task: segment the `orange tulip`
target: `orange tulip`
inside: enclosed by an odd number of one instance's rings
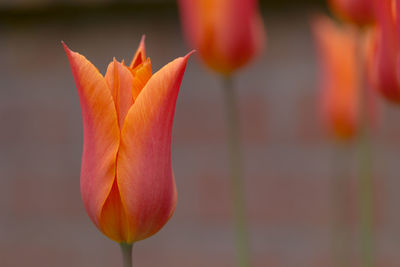
[[[196,48],[204,62],[212,69],[223,74],[229,74],[248,63],[253,58],[258,54],[263,46],[265,37],[263,22],[257,8],[257,0],[179,0],[179,4],[183,28],[190,46]]]
[[[344,19],[352,22],[359,25],[364,25],[372,23],[374,20],[374,15],[373,0],[328,0],[329,3],[334,12]]]
[[[320,76],[321,100],[321,104],[323,120],[331,133],[339,139],[349,139],[355,136],[357,132],[359,124],[360,94],[360,86],[358,77],[357,60],[357,45],[355,32],[348,28],[340,27],[327,17],[319,16],[314,19],[312,26],[317,48],[321,71]]]
[[[104,78],[99,72],[84,56],[72,51],[64,44],[78,91],[82,111],[84,138],[81,172],[81,192],[84,205],[91,219],[101,232],[113,240],[122,243],[130,243],[147,238],[160,230],[172,215],[176,206],[177,194],[171,164],[171,131],[176,101],[188,58],[190,54],[174,60],[153,75],[150,60],[146,56],[143,38],[130,66],[126,66],[123,61],[119,62],[114,59],[109,65]]]
[[[399,72],[400,70],[398,61],[400,57],[400,42],[399,37],[400,32],[399,21],[396,21],[396,13],[396,9],[400,11],[400,1],[384,0],[377,0],[376,2],[377,18],[378,24],[376,28],[372,54],[371,65],[372,65],[370,74],[373,85],[386,99],[393,102],[400,103],[400,91]],[[397,15],[397,20],[400,19]]]

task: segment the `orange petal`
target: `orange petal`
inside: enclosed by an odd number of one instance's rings
[[[120,137],[116,112],[112,96],[105,80],[96,68],[83,56],[78,53],[72,51],[63,43],[67,55],[69,60],[77,88],[81,106],[83,121],[83,150],[81,170],[81,191],[83,202],[88,213],[93,222],[99,227],[99,219],[102,207],[112,187],[115,175],[116,167],[116,157],[118,149]]]
[[[122,129],[126,114],[133,103],[132,93],[133,85],[133,77],[129,69],[123,64],[118,62],[114,59],[109,65],[106,73],[105,78],[110,89],[114,100],[115,106],[117,113],[119,125],[120,129]]]
[[[125,208],[122,203],[117,182],[117,180],[115,179],[110,193],[108,197],[103,206],[99,222],[99,227],[104,234],[111,239],[119,243],[130,243],[128,241],[130,234],[130,229],[126,212]]]
[[[150,78],[151,78],[152,74],[152,67],[150,59],[148,57],[148,59],[138,66],[133,70],[131,70],[134,77],[133,83],[132,96],[134,100],[135,100]]]
[[[132,69],[136,67],[140,64],[145,61],[146,57],[145,39],[145,35],[143,35],[141,39],[140,43],[129,67]]]
[[[152,76],[129,111],[121,135],[121,144],[118,157],[117,170],[118,175],[117,179],[122,201],[128,214],[132,231],[129,242],[137,241],[148,237],[159,231],[168,220],[174,211],[176,203],[176,189],[171,166],[171,131],[176,101],[188,58],[190,54],[174,60]]]

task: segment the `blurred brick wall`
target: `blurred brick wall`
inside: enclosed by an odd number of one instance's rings
[[[0,120],[2,125],[0,135],[0,266],[8,267],[19,266],[121,266],[118,246],[100,234],[90,221],[80,200],[79,175],[82,140],[82,130],[79,103],[71,72],[60,41],[64,40],[72,49],[83,54],[104,72],[108,62],[115,56],[118,60],[131,58],[143,32],[147,35],[148,53],[156,70],[177,56],[182,56],[189,50],[183,43],[177,19],[172,14],[124,17],[88,17],[67,21],[13,24],[0,24]],[[316,78],[315,60],[306,11],[293,13],[265,14],[269,40],[266,53],[252,65],[239,73],[235,81],[239,96],[245,157],[247,201],[251,228],[252,260],[255,267],[329,267],[331,262],[332,194],[331,190],[334,147],[321,130],[315,108]],[[134,246],[134,266],[234,266],[234,250],[231,221],[230,192],[227,174],[224,110],[219,78],[206,70],[193,56],[188,65],[178,101],[173,133],[173,164],[179,193],[176,214],[159,234]],[[400,183],[398,172],[400,138],[399,109],[386,106],[386,112],[374,144],[377,208],[377,265],[383,267],[400,266],[399,246],[400,242],[400,218],[397,206]],[[350,189],[348,220],[352,233],[350,247],[357,267],[357,220],[355,187],[356,183],[356,154],[351,146],[342,155]]]

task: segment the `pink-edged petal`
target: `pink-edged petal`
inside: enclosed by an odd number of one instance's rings
[[[96,68],[83,56],[78,53],[72,51],[64,44],[63,44],[71,66],[72,71],[78,91],[81,106],[83,122],[83,149],[81,171],[81,191],[83,202],[88,213],[93,222],[99,227],[99,219],[102,208],[105,201],[108,196],[113,184],[116,170],[116,157],[118,149],[120,137],[116,113],[112,96],[105,80]]]
[[[174,60],[152,76],[128,113],[121,135],[121,144],[118,157],[117,172],[121,198],[129,216],[131,227],[135,232],[131,234],[131,242],[149,237],[158,231],[168,220],[174,211],[176,203],[176,189],[171,166],[171,132],[176,101],[189,55],[188,56]]]
[[[395,102],[400,102],[400,88],[397,73],[398,52],[397,35],[396,37],[395,21],[393,17],[392,0],[375,0],[375,4],[377,12],[377,17],[379,25],[379,32],[376,50],[375,63],[373,69],[374,77],[374,81],[377,88],[388,100]]]
[[[105,78],[112,94],[114,100],[115,106],[117,113],[120,130],[122,128],[127,112],[134,102],[132,97],[133,83],[133,77],[130,69],[123,64],[118,62],[114,59],[109,65],[106,73]]]

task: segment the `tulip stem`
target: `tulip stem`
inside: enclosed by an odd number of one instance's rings
[[[350,260],[351,237],[347,218],[349,201],[349,191],[348,187],[349,183],[347,172],[348,152],[348,144],[338,143],[335,148],[333,159],[333,172],[334,174],[332,178],[332,210],[333,214],[332,243],[332,249],[334,265],[332,266],[351,267]]]
[[[235,234],[236,238],[237,262],[238,267],[245,267],[249,266],[249,251],[248,230],[246,218],[245,203],[245,195],[243,173],[241,148],[240,139],[240,133],[239,120],[237,108],[237,101],[234,88],[233,87],[233,81],[231,76],[225,76],[223,82],[223,88],[226,105],[227,130],[229,151],[229,164],[231,181],[234,215]]]
[[[361,223],[360,227],[361,235],[361,253],[362,257],[363,267],[370,267],[374,266],[373,252],[374,248],[373,227],[373,180],[371,164],[372,164],[370,146],[368,133],[366,129],[361,134],[359,142],[360,172],[359,180],[360,192],[360,217]]]
[[[120,243],[121,252],[122,252],[123,263],[123,267],[132,267],[132,252],[133,244],[124,243]]]
[[[360,220],[361,262],[363,267],[370,267],[374,266],[374,254],[373,217],[373,189],[372,160],[370,140],[367,109],[368,101],[368,86],[366,78],[366,65],[364,53],[364,33],[363,29],[359,29],[357,50],[358,54],[359,68],[360,92],[360,125],[361,129],[358,142],[359,162],[359,188],[360,192],[359,196],[360,206]]]

